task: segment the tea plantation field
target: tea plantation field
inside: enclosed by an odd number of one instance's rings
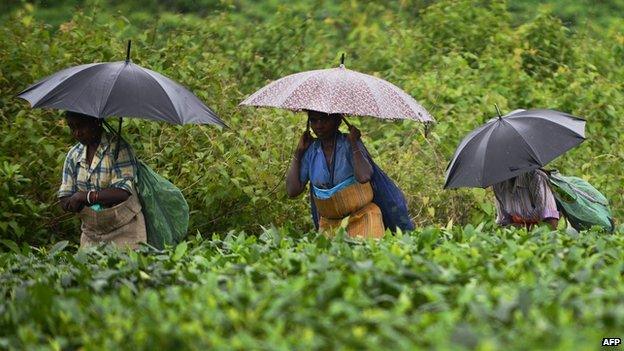
[[[137,252],[121,252],[107,249],[80,251],[63,241],[49,248],[36,249],[3,241],[12,251],[0,254],[0,347],[20,349],[150,350],[161,349],[233,349],[237,350],[366,349],[518,350],[522,349],[575,350],[598,350],[603,337],[624,335],[623,236],[594,231],[572,234],[539,228],[534,230],[498,229],[485,225],[438,229],[431,227],[374,241],[353,242],[341,236],[332,241],[312,233],[303,235],[270,227],[257,237],[234,232],[208,239],[196,238],[159,253],[145,248]]]
[[[623,1],[443,0],[362,1],[138,0],[32,0],[0,3],[0,350],[365,350],[600,350],[603,337],[624,337],[624,62]],[[231,128],[180,126],[126,118],[123,133],[140,158],[182,190],[191,208],[188,240],[168,250],[117,251],[106,247],[78,251],[80,221],[58,207],[57,192],[66,153],[74,142],[59,110],[33,109],[15,95],[37,80],[72,65],[123,60],[128,39],[132,39],[132,62],[159,72],[183,84],[211,107]],[[305,124],[305,115],[273,109],[240,108],[239,102],[264,85],[290,73],[338,66],[340,54],[346,53],[346,67],[391,81],[419,101],[437,120],[426,132],[420,123],[350,117],[375,160],[404,191],[417,231],[387,236],[379,241],[354,242],[341,236],[329,240],[312,232],[307,198],[287,199],[283,179]],[[587,140],[547,166],[588,181],[608,197],[618,229],[614,235],[598,231],[576,232],[496,228],[492,191],[480,189],[444,190],[445,169],[462,137],[495,115],[494,103],[505,113],[520,108],[551,108],[585,118]]]

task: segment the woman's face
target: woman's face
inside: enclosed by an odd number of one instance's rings
[[[324,113],[313,111],[309,111],[308,116],[310,123],[312,129],[317,138],[322,139],[326,139],[334,136],[337,131],[339,124],[340,120],[334,117]]]
[[[101,135],[101,127],[98,120],[94,118],[68,117],[66,119],[72,135],[77,141],[84,145],[89,145],[98,142]]]

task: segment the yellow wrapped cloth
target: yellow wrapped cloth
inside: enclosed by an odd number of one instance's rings
[[[319,230],[324,233],[330,232],[339,227],[344,219],[348,216],[347,232],[350,237],[371,238],[381,238],[385,233],[381,211],[377,205],[372,202],[373,198],[373,190],[369,182],[363,184],[356,183],[345,188],[336,193],[328,199],[321,199],[314,197],[315,204],[319,215]]]

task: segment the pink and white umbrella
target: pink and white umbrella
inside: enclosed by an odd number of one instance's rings
[[[433,122],[434,120],[424,107],[406,93],[396,86],[382,79],[345,68],[343,63],[337,68],[307,71],[286,76],[271,83],[260,89],[243,101],[241,105],[265,107],[276,107],[296,111],[311,110],[329,113],[339,113],[348,115],[371,116],[386,119],[408,119],[423,122]]]

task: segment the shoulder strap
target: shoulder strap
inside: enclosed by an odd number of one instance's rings
[[[541,168],[541,167],[537,169],[545,173],[548,177],[549,178],[551,177],[553,173],[558,173],[558,170],[556,169],[549,169]]]
[[[116,132],[113,127],[105,120],[104,119],[103,124],[107,131],[112,135],[116,136],[116,147],[114,153],[114,161],[116,162],[118,158],[120,146],[120,142],[124,141],[121,135],[121,129],[123,121],[123,118],[120,118],[118,128]]]
[[[338,134],[336,134],[334,140],[333,151],[331,168],[330,173],[330,182],[332,187],[334,187],[335,170],[336,158],[337,150],[338,144],[337,146],[338,140]]]

